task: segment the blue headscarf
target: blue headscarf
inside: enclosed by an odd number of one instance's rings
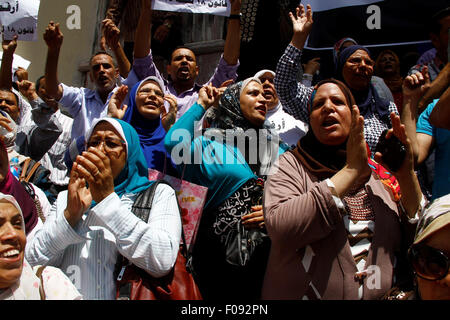
[[[384,99],[379,96],[377,91],[371,82],[370,82],[366,92],[363,94],[352,91],[359,109],[362,116],[365,116],[369,113],[378,114],[383,121],[390,124],[389,112],[390,101]],[[336,79],[343,81],[347,85],[348,85],[343,78],[342,72],[345,64],[349,57],[358,50],[362,50],[366,52],[370,57],[370,51],[366,47],[359,45],[354,45],[344,49],[339,55],[338,64],[336,70]]]
[[[167,157],[168,169],[171,169],[171,162],[169,154],[166,156],[166,150],[164,146],[164,140],[166,132],[161,123],[160,117],[154,120],[150,120],[142,116],[137,109],[136,100],[136,96],[139,89],[145,82],[153,81],[157,83],[164,94],[164,86],[158,78],[151,76],[153,77],[148,77],[136,84],[132,89],[130,93],[130,104],[128,107],[122,120],[130,124],[136,131],[139,137],[140,145],[146,160],[148,168],[155,169],[162,172],[165,170],[164,165],[166,157]]]
[[[86,135],[86,142],[90,138],[95,127],[99,122],[104,121],[109,122],[119,133],[126,143],[126,148],[127,160],[125,165],[119,175],[114,181],[114,191],[119,197],[126,193],[138,193],[148,188],[153,182],[148,180],[148,169],[144,155],[139,144],[139,136],[130,124],[120,120],[111,118],[104,118],[95,120],[92,126]]]

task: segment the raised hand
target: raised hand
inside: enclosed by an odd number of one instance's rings
[[[313,75],[318,71],[320,70],[320,57],[315,57],[307,62],[306,64],[303,64],[304,73],[310,74]]]
[[[169,102],[170,107],[169,108],[169,112],[166,112],[166,110],[164,104],[162,104],[161,109],[160,107],[161,115],[161,119],[162,125],[164,128],[166,132],[168,132],[176,120],[177,110],[177,98],[174,96],[169,94],[164,96],[164,100]]]
[[[36,100],[38,97],[35,87],[35,83],[32,82],[27,80],[22,80],[21,82],[17,81],[16,83],[21,94],[24,96],[30,101]]]
[[[89,208],[92,202],[92,197],[90,191],[86,185],[86,180],[79,175],[77,167],[78,166],[77,162],[74,162],[70,175],[68,190],[67,205],[64,211],[64,215],[69,224],[73,227],[78,223],[82,216]]]
[[[59,22],[55,24],[53,21],[50,21],[44,33],[44,39],[48,47],[52,49],[60,49],[61,46],[63,42],[63,34],[60,30],[59,26]]]
[[[17,47],[17,42],[18,36],[16,35],[14,35],[12,40],[4,40],[2,41],[2,45],[3,53],[12,56],[14,53]]]
[[[123,104],[124,101],[128,93],[128,88],[126,85],[122,85],[122,86],[118,88],[112,96],[108,104],[108,116],[113,117],[118,119],[122,119],[123,118],[128,107],[128,106]]]
[[[219,100],[221,95],[218,88],[214,87],[210,82],[209,84],[202,87],[199,92],[199,97],[197,101],[197,103],[201,105],[206,110],[212,106],[218,103]]]
[[[417,103],[427,91],[429,88],[431,83],[428,71],[428,67],[426,65],[421,71],[408,76],[404,80],[402,86],[403,99],[406,100],[410,99],[416,102],[415,107]]]
[[[375,152],[374,159],[384,167],[394,174],[395,178],[405,177],[411,174],[414,174],[414,162],[413,151],[410,139],[407,136],[405,125],[402,124],[399,116],[392,112],[390,115],[391,118],[392,128],[387,131],[386,138],[388,139],[395,135],[399,139],[406,148],[406,154],[405,158],[400,167],[396,172],[392,171],[387,164],[383,162],[382,158],[382,154],[379,152]]]
[[[310,32],[312,28],[313,20],[311,7],[308,3],[306,11],[302,3],[300,6],[296,8],[296,16],[294,16],[292,12],[289,12],[289,16],[292,22],[294,35],[297,34],[308,35]]]
[[[355,171],[359,178],[357,183],[365,183],[371,175],[371,170],[368,165],[367,146],[364,137],[364,118],[360,115],[358,106],[354,105],[352,108],[352,119],[351,126],[346,148],[347,150],[347,167],[351,170]]]
[[[111,50],[118,47],[120,43],[119,44],[120,38],[120,30],[114,23],[111,19],[106,19],[102,21],[102,29],[103,37],[105,41],[105,43]]]
[[[109,157],[103,152],[96,148],[91,147],[76,158],[76,164],[75,169],[79,176],[84,179],[89,185],[89,190],[93,200],[98,203],[114,192],[114,180]]]

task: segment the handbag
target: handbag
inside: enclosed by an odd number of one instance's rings
[[[116,266],[117,272],[120,268],[116,283],[116,298],[119,300],[201,300],[202,298],[199,290],[189,269],[186,264],[190,257],[190,254],[187,249],[183,230],[182,226],[182,239],[175,264],[170,273],[162,277],[156,278],[134,265],[123,256],[120,257]],[[144,221],[148,221],[151,206],[156,188],[161,183],[169,184],[164,181],[158,180],[145,190],[139,194],[132,208],[132,212],[138,217]]]
[[[186,239],[186,247],[190,252],[195,242],[200,220],[202,215],[203,209],[206,199],[208,188],[190,182],[183,179],[185,167],[184,167],[181,179],[169,175],[154,169],[148,169],[148,176],[149,180],[163,180],[169,183],[173,187],[176,192],[178,202],[181,208],[181,213],[183,228]]]
[[[247,266],[253,254],[259,245],[260,246],[268,236],[264,229],[248,229],[243,226],[242,221],[239,221],[234,229],[231,230],[226,239],[224,244],[225,246],[225,260],[230,264],[242,267]],[[262,203],[262,197],[264,182],[261,178],[257,178],[254,189],[253,188],[252,206]]]
[[[266,233],[261,230],[255,229],[246,229],[242,224],[242,222],[238,222],[235,230],[231,231],[227,238],[225,246],[226,252],[226,261],[233,265],[244,267],[249,263],[251,257],[255,251],[257,247],[263,243],[264,239],[268,237]]]

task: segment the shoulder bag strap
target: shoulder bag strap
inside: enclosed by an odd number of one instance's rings
[[[44,270],[46,266],[40,266],[37,271],[36,274],[36,275],[40,280],[39,292],[40,294],[41,300],[46,300],[46,298],[44,290],[44,284],[42,275],[43,271]]]
[[[26,160],[25,158],[24,164],[23,164],[21,173],[19,177],[20,182],[25,180],[27,170],[30,162],[31,162],[31,158],[27,158]]]
[[[30,182],[29,181],[35,172],[39,167],[40,166],[40,162],[36,162],[33,166],[30,171],[27,175],[25,179],[26,182]]]

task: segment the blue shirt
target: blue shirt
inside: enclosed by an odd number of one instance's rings
[[[430,115],[438,100],[438,98],[428,105],[428,106],[418,119],[416,131],[433,137],[435,141],[435,172],[432,193],[432,200],[448,194],[450,193],[450,130],[438,128],[434,127],[429,121]]]

